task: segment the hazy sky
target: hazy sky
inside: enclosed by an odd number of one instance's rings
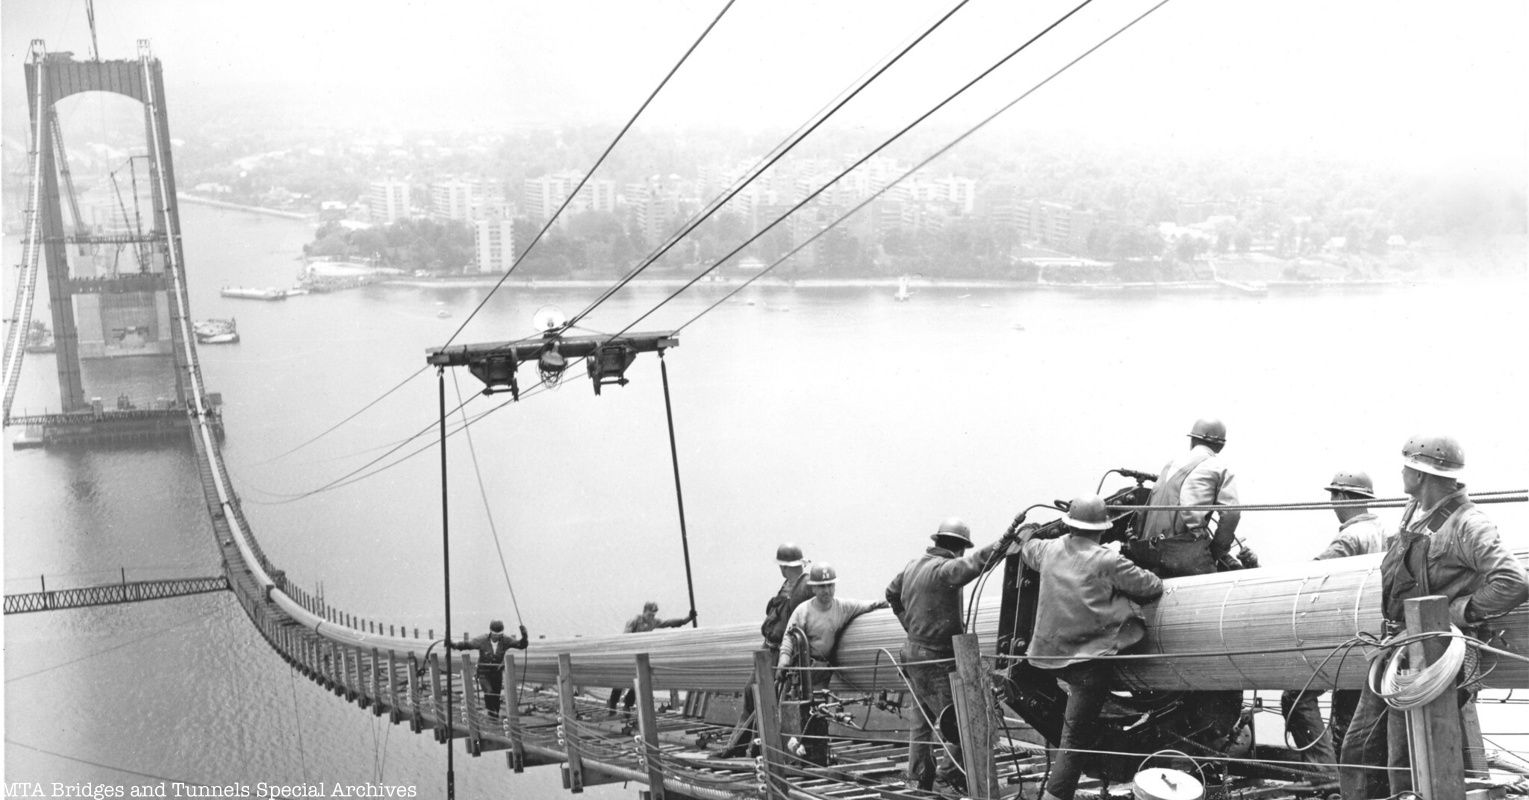
[[[1140,25],[1016,108],[1005,120],[1032,127],[1093,132],[1107,138],[1308,148],[1352,154],[1375,150],[1388,159],[1447,164],[1524,163],[1529,117],[1529,5],[1521,0],[1474,0],[1470,3],[1306,0],[1252,3],[1223,0],[1172,0]],[[380,127],[501,127],[508,124],[564,121],[622,123],[724,4],[713,0],[404,1],[400,0],[96,0],[95,9],[103,57],[133,57],[138,38],[147,38],[164,63],[171,99],[218,90],[233,99],[279,88],[300,113],[366,114]],[[899,0],[738,0],[643,120],[649,126],[704,124],[792,127],[953,4]],[[897,67],[838,124],[884,128],[903,123],[1072,7],[1073,3],[972,0],[913,59]],[[1150,6],[1140,1],[1097,0],[940,120],[952,128],[985,115]],[[32,37],[83,58],[90,50],[84,0],[0,0],[6,114],[24,114],[21,65]]]

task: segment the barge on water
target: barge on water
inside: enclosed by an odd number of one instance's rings
[[[288,290],[276,287],[223,287],[220,291],[221,296],[230,298],[272,301],[285,299],[288,295]]]

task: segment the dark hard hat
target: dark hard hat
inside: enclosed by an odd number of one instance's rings
[[[1402,452],[1405,466],[1430,474],[1457,479],[1465,467],[1464,450],[1457,440],[1446,436],[1413,436],[1405,445]]]
[[[649,600],[644,605],[644,611],[648,611],[657,612],[659,608],[658,604],[654,601]]]
[[[958,518],[952,516],[941,523],[936,533],[930,537],[938,543],[942,539],[948,539],[960,542],[963,548],[968,548],[973,545],[968,525]]]
[[[1351,472],[1339,472],[1334,475],[1330,484],[1325,487],[1327,491],[1348,493],[1372,499],[1375,498],[1372,479],[1364,471],[1353,471]]]
[[[1201,418],[1195,422],[1189,434],[1190,437],[1217,444],[1224,444],[1226,440],[1226,426],[1219,418]]]
[[[503,622],[499,620],[492,620],[489,625],[489,630],[492,632],[503,632],[505,626]]]
[[[786,542],[779,545],[776,552],[776,559],[779,566],[800,566],[803,564],[804,556],[801,548],[791,542]]]
[[[837,573],[833,566],[824,562],[820,562],[813,565],[809,573],[807,585],[828,585],[837,583]]]
[[[1069,504],[1068,511],[1063,522],[1071,528],[1089,531],[1100,531],[1107,530],[1112,526],[1104,501],[1100,496],[1091,494],[1078,497]]]

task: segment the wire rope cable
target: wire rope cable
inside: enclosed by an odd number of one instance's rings
[[[1160,1],[1112,33],[1013,100],[1001,107],[869,196],[781,257],[752,276],[698,313],[675,330],[677,334],[725,302],[836,227],[851,216],[921,169],[940,157],[1017,104],[1134,26],[1166,4],[1169,0]],[[650,310],[649,315],[697,282],[692,281]],[[706,272],[716,269],[723,261],[717,261]],[[641,321],[640,317],[633,325]]]
[[[870,69],[834,100],[817,112],[780,143],[742,179],[736,182],[732,188],[712,200],[705,211],[694,216],[689,223],[671,236],[663,246],[647,257],[585,308],[569,319],[569,326],[576,324],[613,296],[666,253],[687,235],[809,136],[872,83],[932,34],[970,0],[960,0],[956,4],[888,60],[884,58],[881,66]]]
[[[413,373],[361,408],[318,434],[284,452],[256,464],[257,466],[271,463],[282,459],[297,452],[318,441],[359,416],[428,370],[428,365],[421,367]]]
[[[845,177],[946,106],[1084,8],[1094,0],[1083,0],[1081,2],[937,103],[919,115],[895,133],[799,201],[736,247],[721,257],[620,331],[617,335],[626,332],[684,292],[788,218],[798,210],[814,200]],[[760,276],[756,274],[749,282]]]
[[[736,0],[729,0],[722,8],[627,121],[590,168],[550,217],[536,235],[495,284],[484,296],[442,346],[449,346],[484,307],[547,232],[640,117],[677,72],[721,20]]]

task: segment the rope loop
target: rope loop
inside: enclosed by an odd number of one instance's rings
[[[1401,664],[1406,652],[1402,645],[1418,640],[1421,636],[1395,637],[1387,642],[1390,653],[1382,653],[1371,661],[1368,679],[1369,687],[1392,708],[1402,710],[1419,708],[1431,702],[1455,686],[1468,650],[1467,638],[1452,624],[1448,634],[1450,641],[1444,653],[1431,664],[1419,670],[1403,669]]]

